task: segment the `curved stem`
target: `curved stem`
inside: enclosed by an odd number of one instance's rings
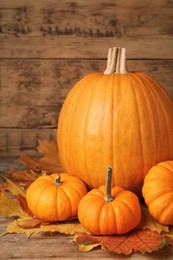
[[[108,75],[113,74],[127,74],[128,72],[126,65],[126,49],[121,47],[114,47],[108,50],[107,64],[107,67],[105,71],[104,70],[104,74]]]
[[[110,202],[110,201],[114,200],[114,199],[111,194],[111,185],[112,173],[112,169],[113,168],[109,167],[107,169],[106,185],[106,193],[105,200],[106,202]]]

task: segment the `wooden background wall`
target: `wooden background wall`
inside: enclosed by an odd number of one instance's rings
[[[38,138],[55,138],[58,116],[62,104],[70,88],[83,76],[94,71],[104,71],[106,64],[107,51],[109,47],[118,46],[127,47],[128,67],[132,70],[144,71],[157,79],[173,98],[173,0],[79,0],[37,0],[33,1],[23,0],[0,0],[0,156],[12,156],[24,153],[34,153]]]

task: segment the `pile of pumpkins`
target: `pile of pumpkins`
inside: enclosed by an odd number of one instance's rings
[[[77,216],[82,225],[92,233],[98,235],[124,234],[133,229],[140,223],[141,215],[140,200],[144,199],[151,215],[162,224],[173,225],[173,102],[162,86],[151,77],[141,72],[129,72],[126,66],[126,52],[124,48],[115,47],[108,50],[107,68],[104,73],[91,73],[80,80],[71,90],[67,96],[61,110],[58,122],[57,140],[60,160],[65,173],[46,175],[40,177],[29,186],[26,196],[29,207],[34,214],[41,219],[48,222],[54,222],[69,219]]]

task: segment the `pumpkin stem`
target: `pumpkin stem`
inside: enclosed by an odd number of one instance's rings
[[[61,185],[60,179],[60,175],[56,175],[56,177],[54,183],[55,186]]]
[[[112,168],[110,167],[107,168],[106,184],[106,193],[105,200],[106,202],[110,202],[110,201],[114,200],[114,199],[111,194],[111,186],[112,172]]]
[[[104,74],[108,75],[113,74],[127,74],[128,72],[126,65],[126,49],[121,47],[113,47],[108,50],[107,65],[107,67],[105,71],[104,70]]]

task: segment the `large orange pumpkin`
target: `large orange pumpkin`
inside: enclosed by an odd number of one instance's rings
[[[119,186],[132,191],[141,196],[141,191],[143,180],[149,169],[158,162],[173,159],[173,101],[159,84],[152,77],[140,72],[127,72],[125,62],[125,49],[117,48],[109,49],[108,56],[108,64],[105,73],[92,73],[86,76],[77,83],[70,91],[62,107],[59,118],[58,127],[58,143],[60,159],[62,165],[65,171],[80,178],[91,188],[100,186],[104,184],[104,173],[108,165],[111,165],[113,170],[113,186]]]

